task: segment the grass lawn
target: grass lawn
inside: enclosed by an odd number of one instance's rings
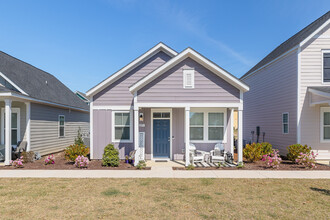
[[[305,219],[330,219],[330,180],[267,180],[245,179],[0,179],[0,219],[7,219],[58,219],[71,218],[75,219],[118,218],[169,219],[217,219],[221,218],[240,219],[271,219],[275,218],[294,219],[300,218]]]

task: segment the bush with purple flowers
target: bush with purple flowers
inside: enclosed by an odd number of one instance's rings
[[[304,166],[307,168],[312,169],[316,168],[316,156],[319,154],[314,154],[314,152],[312,151],[308,153],[303,153],[301,152],[296,160],[296,163]]]
[[[74,166],[78,168],[87,168],[89,164],[89,161],[87,157],[81,156],[80,155],[75,159],[75,163]]]
[[[11,165],[15,168],[23,168],[24,167],[23,162],[23,156],[20,156],[22,157],[15,159],[17,160],[11,161]]]
[[[282,160],[279,154],[279,151],[275,149],[274,149],[272,153],[264,155],[263,156],[262,161],[265,161],[267,167],[269,167],[273,169],[278,169],[280,164]]]
[[[44,160],[45,165],[54,164],[55,164],[55,159],[54,155],[50,155],[46,157],[45,162]]]

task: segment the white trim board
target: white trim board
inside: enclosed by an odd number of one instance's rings
[[[201,107],[199,108],[208,107],[217,107],[222,108],[220,107],[227,108],[237,108],[241,110],[243,110],[243,103],[199,103],[165,103],[167,102],[161,103],[141,103],[137,102],[135,107],[140,108],[187,108],[185,107],[191,108],[195,107],[196,108]]]
[[[113,143],[133,143],[133,135],[134,137],[133,128],[134,124],[133,123],[133,114],[134,114],[133,110],[114,110],[116,111],[112,111],[111,126],[112,130],[111,131],[111,139]],[[115,113],[130,113],[130,139],[128,140],[116,140],[115,137]]]
[[[160,51],[164,52],[172,57],[176,56],[177,52],[170,48],[166,45],[161,42],[155,46],[139,57],[118,71],[110,76],[106,79],[94,87],[87,91],[86,96],[89,97],[94,95],[117,80],[142,63]]]
[[[219,67],[198,53],[192,49],[191,48],[187,48],[175,57],[170,60],[149,74],[145,77],[138,81],[129,88],[129,92],[133,93],[137,91],[150,82],[165,72],[178,63],[185,59],[189,57],[193,59],[197,62],[199,63],[209,70],[239,89],[245,91],[249,91],[249,86]]]
[[[330,139],[328,140],[324,140],[324,128],[323,130],[324,126],[323,124],[324,120],[324,113],[326,112],[330,112],[330,107],[320,107],[320,143],[330,143]]]
[[[11,108],[11,113],[16,113],[17,115],[17,141],[22,141],[20,135],[20,127],[21,123],[20,116],[20,108],[12,107]],[[4,145],[5,143],[5,134],[4,129],[5,123],[4,125],[5,119],[4,121],[5,108],[1,108],[1,144]],[[11,146],[17,146],[15,145],[11,144],[13,145]]]
[[[24,90],[19,87],[13,82],[4,74],[1,72],[0,73],[1,78],[2,77],[7,81],[20,92],[23,94],[28,96],[29,95],[25,92],[24,91]]]

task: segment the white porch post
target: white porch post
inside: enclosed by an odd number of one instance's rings
[[[237,151],[238,153],[238,162],[243,162],[243,111],[242,109],[238,109],[238,144],[237,142],[238,147]]]
[[[231,126],[230,127],[231,131],[230,135],[231,133],[230,138],[231,138],[230,143],[230,149],[233,156],[234,154],[234,110],[232,107],[230,110],[230,122]]]
[[[25,102],[26,106],[26,135],[27,147],[26,151],[30,151],[31,150],[30,141],[30,117],[31,107],[30,102]]]
[[[185,110],[185,164],[187,167],[190,163],[189,151],[190,137],[190,107],[186,107]]]
[[[139,148],[139,113],[138,108],[134,106],[134,149],[136,150],[134,163],[135,167],[138,163],[141,157],[141,153],[142,153]]]
[[[10,99],[5,99],[5,165],[10,165],[12,151],[11,134],[11,106],[12,100]]]

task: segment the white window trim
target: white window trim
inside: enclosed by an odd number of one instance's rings
[[[191,127],[195,127],[198,128],[202,127],[203,129],[203,140],[192,140],[191,138],[191,134],[190,137],[190,141],[193,142],[204,141],[206,133],[205,135],[205,112],[201,111],[202,112],[196,111],[197,112],[190,111],[190,115],[192,113],[202,113],[203,115],[203,125],[191,125],[193,124],[189,123],[189,131]],[[190,120],[190,116],[189,114],[189,118]]]
[[[330,50],[328,49],[324,50],[321,50],[322,55],[321,58],[322,62],[321,63],[321,83],[326,85],[330,85],[330,82],[324,82],[324,53],[330,53]]]
[[[58,115],[58,137],[61,138],[65,138],[65,131],[66,129],[65,126],[66,128],[65,124],[66,126],[65,115]],[[60,126],[61,128],[60,121],[60,117],[64,117],[64,122],[63,129],[64,127],[64,132],[63,136],[60,136]]]
[[[193,69],[183,69],[183,88],[186,89],[193,89],[195,85],[195,70]],[[187,84],[187,74],[191,74],[191,84],[193,85],[189,86]]]
[[[227,126],[228,122],[227,117],[227,109],[225,108],[192,108],[191,107],[190,112],[199,113],[203,113],[204,115],[203,137],[203,140],[190,140],[191,143],[217,143],[221,142],[223,143],[227,143]],[[208,113],[223,113],[224,115],[224,136],[223,140],[208,140],[208,126],[209,128],[208,121]]]
[[[330,112],[330,107],[321,107],[320,110],[320,142],[323,143],[330,143],[330,138],[329,140],[325,140],[324,137],[324,113],[326,112]]]
[[[115,143],[133,143],[133,135],[134,137],[133,130],[133,110],[128,111],[122,110],[124,111],[112,111],[112,133],[112,142]],[[130,139],[128,140],[121,140],[115,139],[115,113],[130,113]]]
[[[21,125],[20,116],[20,108],[11,108],[12,112],[13,113],[17,113],[17,141],[22,141],[20,135],[20,123]],[[1,144],[3,145],[6,143],[4,142],[5,136],[5,130],[4,125],[5,127],[4,120],[5,112],[5,108],[1,108]],[[13,145],[11,146],[15,146],[17,145]]]
[[[282,123],[282,134],[287,134],[291,133],[289,131],[290,131],[289,126],[290,128],[289,124],[289,120],[290,116],[289,117],[289,112],[285,112],[283,113],[282,114],[282,119],[281,117]],[[288,122],[286,123],[283,122],[283,117],[286,113],[288,116]],[[284,131],[284,124],[287,124],[288,125],[288,132],[286,133]]]

